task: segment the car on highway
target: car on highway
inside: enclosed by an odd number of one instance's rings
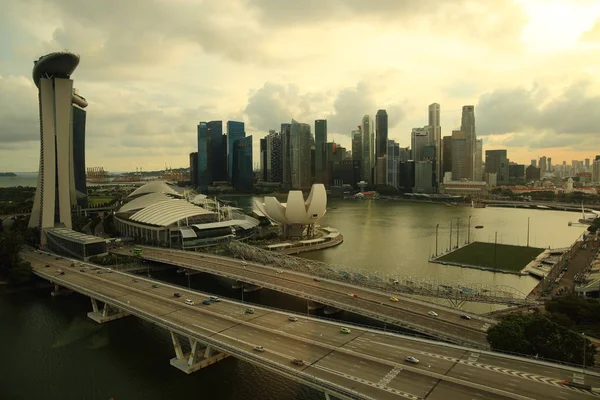
[[[277,270],[276,272],[279,274],[283,274],[285,272],[282,270]]]
[[[396,285],[400,283],[399,282],[398,280],[394,280],[393,283],[394,284]]]
[[[289,316],[288,319],[288,321],[295,322],[299,321],[298,320],[298,318],[294,316]]]
[[[133,283],[137,283],[139,281],[137,279],[133,279],[132,281]]]
[[[392,297],[389,299],[393,302],[398,302],[399,301],[398,298],[394,297]]]
[[[101,270],[96,271],[97,274],[101,274],[104,272]]]
[[[264,352],[264,347],[262,346],[256,346],[255,345],[254,350],[260,352]]]
[[[437,313],[433,311],[430,311],[429,310],[428,315],[435,317],[439,316],[438,315]]]
[[[202,304],[207,305],[211,305],[211,301],[209,300],[204,300],[202,303]]]
[[[239,265],[246,266],[248,265],[247,262],[243,261],[239,263],[241,264]]]
[[[247,308],[246,310],[245,308],[245,313],[248,314],[254,314],[254,309],[252,308]]]
[[[354,293],[348,293],[348,296],[356,298],[358,298],[358,295]]]
[[[416,358],[412,356],[407,356],[405,359],[405,361],[413,364],[418,364],[419,362],[420,361]]]
[[[113,272],[112,268],[107,268],[106,271],[108,273],[112,273]]]
[[[47,265],[44,266],[44,268],[48,268],[51,266],[47,264]]]
[[[80,268],[80,272],[86,272],[86,269],[82,268],[81,270]]]
[[[173,296],[177,298],[181,297],[181,294],[177,292],[175,292]]]
[[[304,361],[300,359],[293,359],[292,362],[292,364],[299,366],[304,366]]]
[[[215,302],[220,302],[220,298],[216,296],[210,296],[210,301]]]
[[[463,314],[462,313],[461,318],[467,320],[471,320],[471,317],[465,314]]]
[[[320,282],[320,279],[316,278],[314,278],[312,279],[316,282]]]
[[[60,270],[59,270],[56,272],[60,275],[64,275],[65,274],[64,271]]]
[[[351,330],[350,329],[345,327],[341,327],[340,332],[347,334],[351,333]]]
[[[190,299],[186,299],[185,302],[186,305],[195,305],[194,301]]]
[[[157,288],[160,287],[156,284],[153,284],[152,287],[153,288]]]

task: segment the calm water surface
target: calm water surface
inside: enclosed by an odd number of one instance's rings
[[[0,400],[37,399],[173,399],[195,398],[210,399],[323,399],[322,394],[236,359],[228,358],[208,368],[188,376],[168,365],[174,355],[168,332],[131,316],[100,326],[87,319],[86,314],[91,308],[88,298],[79,295],[51,298],[47,290],[34,292],[0,296]],[[471,240],[491,241],[495,232],[502,243],[525,244],[528,216],[531,224],[530,244],[540,247],[564,247],[570,245],[583,231],[583,227],[568,227],[567,223],[579,217],[577,213],[491,208],[477,209],[430,204],[387,201],[330,201],[328,211],[321,224],[339,228],[345,239],[344,243],[335,248],[303,256],[343,266],[348,269],[369,269],[377,272],[432,277],[454,281],[506,284],[524,291],[530,290],[536,281],[532,278],[431,264],[427,260],[435,251],[435,226],[439,224],[439,252],[448,248],[450,220],[461,219],[459,242],[464,242],[468,234],[467,221],[471,214]],[[305,303],[301,300],[267,291],[244,295],[246,301],[304,312]],[[197,275],[191,278],[191,287],[213,292],[220,296],[237,297],[240,292],[233,291],[226,282],[209,276]],[[161,273],[158,277],[186,286],[188,279],[171,271]],[[251,207],[251,197],[235,198],[241,207]],[[484,229],[474,230],[474,225],[484,225]],[[486,306],[479,305],[479,311],[487,311]]]

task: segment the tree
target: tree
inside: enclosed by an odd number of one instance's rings
[[[523,354],[579,365],[583,364],[584,345],[585,347],[585,365],[594,366],[594,356],[596,352],[596,347],[582,335],[564,327],[560,326],[551,320],[541,315],[509,315],[501,320],[499,324],[489,329],[487,339],[493,350]]]

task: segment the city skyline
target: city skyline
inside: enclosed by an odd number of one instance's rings
[[[189,153],[196,150],[196,127],[200,121],[229,120],[245,122],[247,135],[253,137],[253,163],[259,161],[259,140],[291,119],[312,123],[318,119],[327,119],[328,139],[351,149],[351,134],[366,113],[374,120],[378,109],[388,110],[388,138],[405,147],[410,144],[411,129],[428,124],[428,104],[439,103],[441,136],[450,136],[460,125],[461,107],[474,104],[478,139],[483,138],[484,150],[507,149],[511,160],[526,165],[544,155],[558,162],[591,158],[599,152],[600,117],[587,111],[600,105],[600,83],[593,75],[600,39],[600,6],[590,3],[555,2],[546,6],[534,1],[521,2],[501,1],[494,4],[495,20],[485,18],[491,6],[475,7],[472,1],[445,1],[436,8],[374,4],[367,10],[350,2],[335,1],[316,14],[317,6],[288,10],[266,1],[234,2],[229,6],[193,2],[149,5],[143,13],[128,4],[83,4],[75,9],[65,0],[48,1],[43,9],[32,2],[9,1],[8,13],[0,17],[6,51],[0,67],[0,170],[36,171],[39,154],[37,92],[28,75],[35,56],[66,48],[82,56],[83,63],[75,74],[79,89],[91,99],[86,122],[86,164],[114,171],[162,169],[164,165],[189,166]],[[396,51],[376,64],[355,65],[355,47],[368,45],[373,55],[383,54],[392,42]],[[208,12],[227,17],[227,22],[218,19],[194,31],[194,16]],[[269,24],[288,12],[295,14],[288,27]],[[573,58],[589,60],[583,66],[570,62]],[[158,43],[161,51],[139,44]],[[469,54],[469,64],[455,54]],[[172,21],[164,22],[163,14],[168,11]],[[343,26],[335,23],[341,15],[346,21]],[[381,20],[390,28],[375,28]],[[454,20],[446,16],[454,13],[463,16]],[[424,54],[422,47],[436,50]],[[137,23],[129,23],[135,14]]]

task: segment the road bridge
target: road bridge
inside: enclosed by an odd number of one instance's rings
[[[287,313],[255,307],[252,314],[246,312],[247,305],[228,300],[203,305],[210,295],[124,273],[110,272],[106,269],[83,269],[72,261],[34,251],[23,251],[22,257],[31,263],[35,274],[56,284],[90,297],[93,311],[87,315],[102,323],[131,314],[169,330],[174,345],[175,357],[170,363],[188,374],[229,356],[233,356],[312,387],[325,393],[325,398],[356,399],[474,399],[540,399],[582,400],[598,398],[592,391],[565,385],[582,371],[574,368],[420,339],[350,326],[350,333],[341,333],[339,324],[296,315],[297,321],[290,321]],[[585,377],[587,386],[596,387],[600,385],[600,375],[588,372]],[[184,353],[181,338],[188,339],[190,352]],[[404,360],[409,355],[421,361],[413,365]],[[186,305],[185,299],[193,300],[195,305]],[[97,302],[106,303],[101,312]],[[255,346],[263,346],[263,352],[254,350]],[[296,359],[303,360],[296,365],[291,362]],[[182,297],[173,297],[177,291]]]
[[[390,324],[398,326],[445,341],[485,349],[489,348],[486,338],[486,330],[495,324],[495,320],[474,315],[469,319],[463,319],[464,312],[408,297],[400,294],[387,292],[327,279],[316,278],[312,275],[267,266],[252,262],[209,254],[169,249],[141,246],[143,251],[142,258],[148,260],[208,273],[259,286],[351,312]],[[130,254],[127,248],[114,251],[119,254]],[[437,316],[429,315],[432,310]]]

